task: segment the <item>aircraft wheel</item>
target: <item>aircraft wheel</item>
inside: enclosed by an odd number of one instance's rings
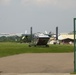
[[[31,45],[28,46],[31,47]]]
[[[49,45],[46,45],[46,47],[49,47]]]
[[[37,46],[35,45],[34,45],[35,47]]]

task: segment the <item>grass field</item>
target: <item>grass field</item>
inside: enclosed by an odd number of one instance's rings
[[[13,43],[7,42],[5,43],[0,43],[0,57],[2,57],[12,55],[26,53],[64,53],[73,52],[73,48],[75,48],[71,45],[51,45],[48,47],[29,47],[28,44],[22,43],[23,44],[19,43]]]

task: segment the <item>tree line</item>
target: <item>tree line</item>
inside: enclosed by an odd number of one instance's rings
[[[20,36],[1,36],[0,38],[0,42],[18,42],[23,43],[27,43],[31,41],[31,36],[29,35],[24,35]]]

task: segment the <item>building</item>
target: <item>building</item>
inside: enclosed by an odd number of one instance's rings
[[[66,44],[73,44],[74,42],[74,35],[72,34],[60,34],[58,37],[58,39],[61,43]]]
[[[58,35],[58,40],[56,40],[55,34],[54,36],[50,38],[49,43],[50,44],[57,44],[55,43],[59,42],[59,44],[73,44],[74,42],[74,35],[72,34],[62,34]]]

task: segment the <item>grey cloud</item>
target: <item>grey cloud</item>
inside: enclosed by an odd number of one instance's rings
[[[0,0],[0,5],[9,5],[10,4],[12,0]]]
[[[23,5],[28,4],[29,5],[30,4],[34,4],[38,6],[43,6],[48,5],[60,8],[67,9],[72,8],[76,6],[75,3],[76,5],[76,0],[21,0],[22,5],[25,4]]]

